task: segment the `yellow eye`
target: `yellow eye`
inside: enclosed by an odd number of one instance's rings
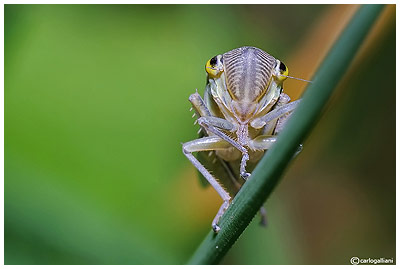
[[[287,67],[286,66],[286,65],[281,62],[279,62],[279,72],[277,76],[277,79],[280,81],[284,81],[287,77],[289,72]]]
[[[282,75],[287,76],[289,72],[288,73],[288,68],[281,62],[280,61],[280,65],[279,67]]]
[[[220,59],[218,59],[218,56],[216,56],[207,61],[205,68],[207,73],[212,77],[215,78],[220,76],[223,70],[223,68],[222,63]]]

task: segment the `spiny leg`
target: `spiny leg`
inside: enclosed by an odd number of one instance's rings
[[[246,180],[250,177],[251,174],[247,172],[246,171],[246,164],[249,159],[249,156],[246,150],[246,153],[243,153],[240,166],[240,174],[243,179]]]
[[[195,110],[198,117],[211,116],[213,115],[211,113],[205,104],[203,100],[197,91],[196,89],[196,91],[194,94],[190,95],[189,100],[192,103],[193,107]]]
[[[230,143],[234,143],[238,145],[238,143],[217,129],[217,128],[233,132],[234,128],[233,124],[225,119],[213,116],[205,104],[204,101],[196,90],[196,93],[192,94],[189,99],[198,116],[198,120],[197,121],[201,127],[205,129],[209,135],[215,134],[219,136]]]
[[[242,154],[242,158],[240,168],[240,174],[243,179],[247,179],[251,174],[245,171],[246,163],[249,159],[249,155],[247,149],[229,136],[220,130],[220,129],[232,132],[234,131],[234,126],[228,121],[224,119],[215,117],[202,117],[198,119],[198,124],[206,130],[216,135],[229,143],[234,147],[238,149]]]
[[[233,124],[225,119],[212,116],[211,113],[205,104],[203,100],[200,95],[196,92],[189,97],[189,101],[191,102],[197,113],[200,116],[198,120],[199,125],[203,127],[203,128],[220,137],[231,144],[235,147],[242,152],[246,150],[246,149],[230,137],[221,131],[216,128],[219,128],[231,132],[235,130]]]
[[[227,191],[226,191],[203,165],[193,156],[192,152],[204,151],[208,151],[221,149],[225,149],[231,147],[229,143],[220,138],[216,136],[209,137],[205,137],[184,143],[183,146],[183,152],[185,155],[192,163],[204,177],[217,192],[223,200],[223,204],[221,206],[212,222],[212,228],[217,234],[220,229],[218,223],[220,219],[228,207],[231,198]]]
[[[242,178],[246,180],[251,174],[245,171],[246,164],[249,159],[248,150],[223,132],[220,129],[232,132],[234,131],[234,127],[232,123],[231,123],[225,119],[211,116],[211,113],[208,109],[200,95],[196,92],[189,97],[189,100],[192,104],[196,111],[196,115],[200,116],[197,121],[201,127],[205,129],[209,135],[214,134],[220,137],[242,152],[242,158],[240,168],[240,174]]]
[[[237,132],[238,140],[240,145],[244,144],[248,144],[248,136],[249,138],[248,130],[248,126],[247,124],[245,125],[240,125]],[[246,164],[249,159],[249,155],[246,148],[246,152],[242,152],[242,157],[240,165],[240,173],[241,177],[245,180],[251,175],[250,173],[246,172]]]

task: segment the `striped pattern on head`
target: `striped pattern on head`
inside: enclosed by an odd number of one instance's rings
[[[259,99],[265,92],[272,76],[272,72],[276,64],[276,59],[272,56],[260,49],[253,47],[242,47],[230,51],[223,54],[224,71],[226,76],[226,81],[228,89],[232,96],[232,98],[240,102],[242,101],[253,102]]]

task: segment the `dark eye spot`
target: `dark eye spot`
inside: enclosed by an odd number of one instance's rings
[[[286,71],[286,67],[281,61],[280,64],[279,68],[282,72]]]
[[[213,57],[210,61],[210,63],[213,67],[214,66],[217,64],[217,56]]]

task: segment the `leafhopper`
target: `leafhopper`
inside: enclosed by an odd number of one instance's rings
[[[288,77],[288,68],[279,60],[260,49],[246,46],[238,48],[216,56],[207,61],[205,68],[207,73],[207,81],[203,99],[197,91],[188,98],[195,112],[196,120],[201,127],[199,138],[183,144],[183,153],[197,169],[205,180],[217,191],[223,202],[212,222],[212,229],[217,233],[220,229],[218,222],[228,207],[232,198],[238,191],[244,182],[249,179],[252,171],[265,152],[273,145],[288,118],[301,100],[290,102],[289,96],[283,92],[283,82]]]

